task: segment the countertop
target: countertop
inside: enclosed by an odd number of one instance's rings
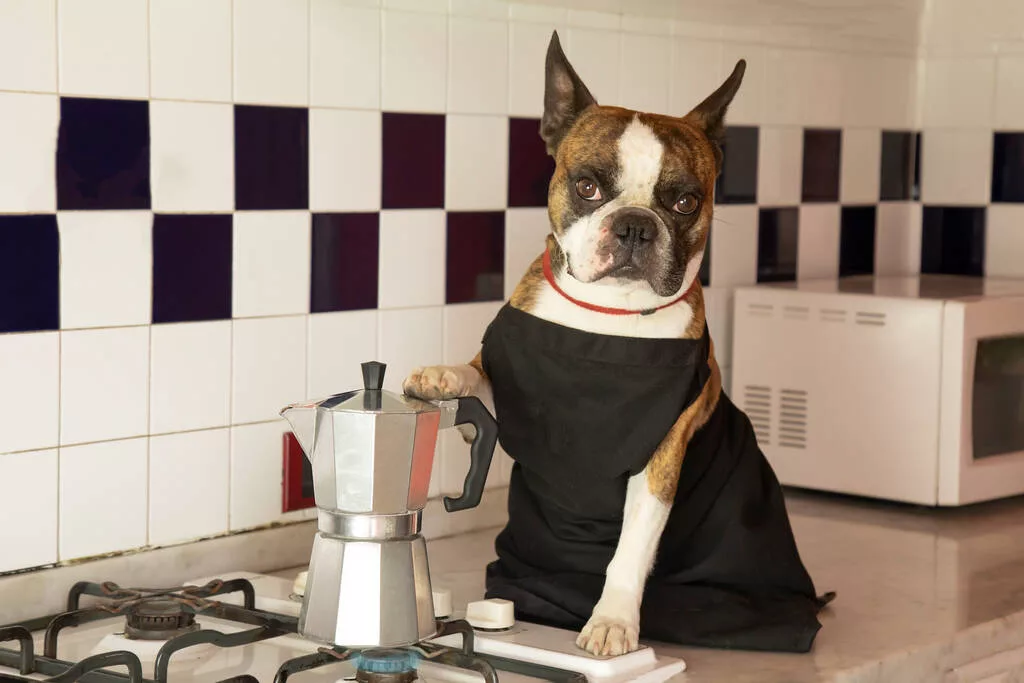
[[[811,653],[800,655],[721,651],[650,643],[664,654],[685,658],[689,670],[678,678],[681,683],[771,681],[798,683],[814,681],[977,681],[1006,668],[1005,660],[1024,659],[1024,497],[959,509],[927,509],[824,495],[788,491],[787,501],[800,552],[819,592],[835,590],[838,598],[819,615],[823,625]],[[431,541],[428,548],[433,585],[451,589],[457,607],[484,594],[484,566],[493,559],[493,539],[497,529]]]

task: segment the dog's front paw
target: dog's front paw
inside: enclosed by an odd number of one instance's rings
[[[594,655],[611,656],[619,655],[634,651],[639,648],[638,629],[638,623],[632,619],[624,619],[594,614],[584,627],[576,641],[577,646]]]
[[[414,369],[403,383],[403,390],[406,395],[429,400],[445,400],[467,395],[471,389],[466,370],[477,372],[470,367],[436,366]]]

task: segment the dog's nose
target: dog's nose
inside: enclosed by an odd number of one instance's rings
[[[634,244],[641,242],[653,240],[657,233],[657,226],[653,218],[643,214],[629,213],[615,220],[612,227],[613,231],[624,244]]]

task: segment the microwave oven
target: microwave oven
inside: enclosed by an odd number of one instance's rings
[[[752,421],[758,441],[782,484],[932,506],[956,506],[1024,493],[1024,280],[925,275],[909,277],[857,277],[740,287],[734,293],[731,396]]]

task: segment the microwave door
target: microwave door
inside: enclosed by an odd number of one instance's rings
[[[938,502],[942,505],[960,505],[1024,493],[1024,298],[1019,297],[993,298],[946,303],[943,324],[943,355],[940,409],[939,480]]]

